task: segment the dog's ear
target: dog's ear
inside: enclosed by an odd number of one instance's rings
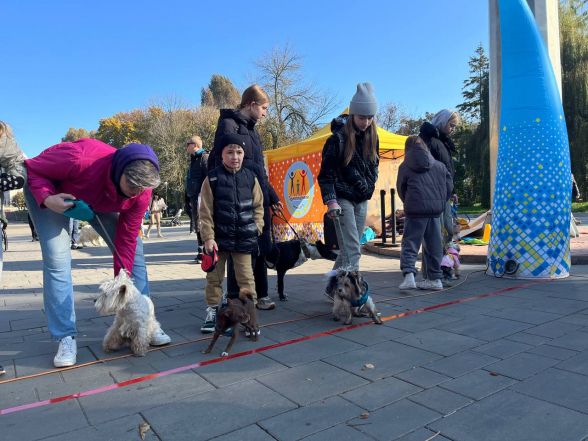
[[[128,289],[126,284],[124,284],[120,286],[119,290],[119,294],[122,298],[123,297],[127,294],[127,291]]]
[[[327,294],[332,295],[337,285],[337,275],[332,275],[334,276],[329,277],[327,286],[325,290]]]

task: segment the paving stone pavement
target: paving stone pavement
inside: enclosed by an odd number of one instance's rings
[[[534,282],[493,278],[482,274],[483,266],[465,266],[460,284],[440,293],[398,292],[401,277],[398,259],[365,254],[360,264],[385,323],[320,335],[343,326],[330,318],[330,305],[322,293],[330,261],[312,261],[289,272],[285,279],[289,302],[278,302],[275,310],[258,312],[263,334],[257,343],[239,336],[233,354],[299,339],[304,340],[204,366],[197,363],[216,358],[227,340],[223,337],[212,355],[200,354],[208,343],[198,329],[204,317],[204,274],[193,261],[195,244],[186,227],[164,227],[165,239],[147,239],[145,246],[152,295],[160,322],[173,340],[171,345],[153,350],[144,358],[131,357],[127,349],[113,355],[124,357],[112,360],[101,349],[101,341],[113,317],[99,317],[92,306],[99,282],[111,276],[111,258],[105,248],[91,247],[72,252],[78,331],[79,363],[90,363],[72,370],[52,371],[52,358],[57,346],[48,334],[43,310],[41,260],[38,242],[31,242],[27,224],[12,224],[9,228],[9,250],[6,254],[0,296],[0,363],[8,372],[0,378],[0,440],[141,440],[140,428],[145,440],[268,440],[535,441],[588,441],[588,266],[573,266],[573,277],[557,281]],[[2,415],[1,410],[107,387],[113,389]],[[163,372],[167,375],[131,384],[134,379]],[[277,298],[275,273],[270,270],[271,295]],[[354,318],[354,323],[370,322],[364,318]],[[112,386],[129,381],[123,388]],[[473,296],[495,293],[483,298]],[[167,371],[188,366],[173,373]]]

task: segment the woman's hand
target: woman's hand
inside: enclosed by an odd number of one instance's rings
[[[331,219],[341,216],[342,212],[342,210],[339,204],[338,204],[336,200],[329,200],[327,204],[327,214]]]
[[[281,211],[283,209],[283,205],[281,201],[278,201],[278,202],[270,206],[273,211],[276,212]]]
[[[212,253],[214,249],[218,251],[218,247],[217,244],[214,239],[210,239],[205,242],[204,246],[207,253]]]
[[[49,196],[42,202],[46,207],[55,212],[61,214],[68,209],[76,205],[72,202],[66,202],[65,199],[70,199],[74,200],[76,199],[74,195],[63,193],[58,194]]]

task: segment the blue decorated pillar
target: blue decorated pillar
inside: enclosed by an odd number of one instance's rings
[[[498,0],[501,42],[501,101],[497,165],[493,205],[492,232],[488,250],[489,274],[505,276],[512,271],[515,278],[561,278],[569,275],[570,263],[569,231],[571,211],[571,178],[569,149],[566,126],[558,87],[548,55],[532,14],[525,0]]]

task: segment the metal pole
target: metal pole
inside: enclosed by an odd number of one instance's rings
[[[396,212],[395,203],[395,189],[391,187],[390,191],[391,201],[391,217],[392,237],[391,235],[392,242],[392,246],[396,246],[396,225],[395,210]]]
[[[385,208],[385,200],[386,192],[383,188],[380,192],[381,212],[381,223],[382,235],[381,233],[382,241],[382,245],[386,245],[386,229]]]

